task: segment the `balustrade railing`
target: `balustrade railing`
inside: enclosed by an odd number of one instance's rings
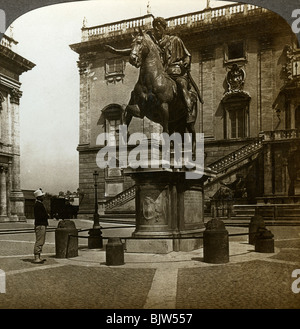
[[[296,129],[287,129],[285,130],[281,130],[269,131],[263,132],[264,137],[264,141],[278,141],[292,139],[300,138],[300,130]]]
[[[106,202],[105,206],[106,210],[109,210],[115,207],[120,206],[126,203],[131,200],[135,197],[135,186],[133,186],[128,189],[125,190]]]
[[[132,32],[135,28],[150,28],[152,25],[153,15],[149,14],[149,15],[142,16],[137,18],[130,19],[102,25],[91,27],[82,27],[82,41],[90,40],[90,39],[102,37],[107,37],[111,33],[120,33],[120,34]]]
[[[267,9],[262,8],[254,5],[246,4],[235,4],[231,5],[227,5],[222,7],[205,9],[201,11],[172,17],[167,19],[168,28],[174,28],[180,26],[191,26],[204,23],[208,23],[217,18],[224,17],[228,19],[238,14],[241,15],[251,15],[262,12],[267,12]],[[122,34],[131,33],[136,28],[140,27],[145,28],[152,28],[153,15],[150,14],[140,17],[97,26],[91,27],[82,27],[82,42],[96,38],[106,37],[111,33],[118,33]]]
[[[259,151],[262,147],[262,139],[260,138],[255,141],[251,143],[246,145],[235,151],[208,165],[208,167],[217,172],[221,172],[226,169],[238,162],[254,154]]]
[[[17,41],[16,41],[13,39],[9,37],[4,34],[1,39],[0,44],[5,47],[11,49],[15,46],[17,45]]]

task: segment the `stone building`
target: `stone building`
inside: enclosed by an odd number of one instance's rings
[[[35,65],[12,50],[17,43],[13,38],[3,35],[0,46],[0,221],[16,221],[25,219],[24,212],[24,197],[20,185],[20,161],[19,106],[22,93],[20,89],[21,85],[19,78],[21,74],[32,69]]]
[[[205,192],[208,208],[218,196],[222,199],[225,190],[230,190],[229,202],[234,205],[255,204],[286,204],[296,206],[300,199],[300,161],[294,161],[299,157],[300,101],[299,93],[300,69],[300,52],[297,39],[287,22],[275,13],[253,5],[237,3],[216,8],[207,8],[201,11],[179,16],[167,18],[169,33],[179,35],[192,55],[191,73],[202,94],[204,104],[198,104],[197,131],[205,134],[206,165],[217,172],[216,177],[206,183]],[[79,157],[79,188],[85,195],[78,214],[91,217],[94,207],[94,190],[93,173],[95,169],[99,171],[98,201],[108,214],[114,210],[133,211],[134,190],[132,181],[122,173],[122,169],[110,169],[100,170],[96,164],[96,155],[102,146],[96,144],[97,136],[103,132],[109,132],[117,138],[118,132],[117,127],[122,121],[123,104],[127,103],[138,76],[138,70],[129,64],[128,58],[112,54],[106,51],[104,46],[108,44],[118,48],[127,48],[131,46],[132,35],[139,26],[145,29],[151,29],[154,16],[150,15],[93,27],[82,26],[82,41],[69,47],[80,55],[78,63],[80,78],[80,139],[78,147]]]

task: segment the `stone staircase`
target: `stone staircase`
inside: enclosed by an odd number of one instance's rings
[[[258,137],[258,139],[225,156],[207,166],[218,174],[210,181],[205,184],[205,187],[210,186],[223,179],[232,170],[234,171],[237,167],[242,165],[246,162],[252,161],[262,148],[262,139]],[[135,186],[132,186],[112,198],[106,202],[105,207],[105,214],[100,216],[100,220],[109,222],[111,221],[129,223],[133,223],[135,219],[135,212],[132,206],[130,211],[124,206],[130,202],[134,201],[135,197]],[[244,213],[240,218],[247,217]]]
[[[246,145],[228,154],[214,162],[208,165],[208,167],[217,173],[216,177],[205,184],[206,188],[207,187],[219,181],[225,178],[224,177],[229,175],[231,171],[236,171],[237,168],[245,164],[253,161],[259,153],[263,147],[262,138],[257,138],[257,139]]]
[[[129,188],[123,191],[115,196],[111,199],[106,202],[106,208],[105,212],[108,213],[114,209],[122,207],[123,205],[132,200],[135,198],[135,185],[134,185]]]
[[[261,215],[264,219],[267,225],[300,225],[300,204],[291,203],[285,204],[274,204],[268,203],[268,204],[236,205],[233,206],[233,215],[230,219],[226,219],[224,221],[232,224],[237,223],[249,223],[251,218],[255,215]]]
[[[233,204],[232,210],[229,216],[219,217],[224,221],[226,225],[248,226],[251,218],[256,214],[260,214],[264,217],[265,221],[268,225],[300,225],[300,203],[278,204],[240,204]],[[258,138],[248,144],[208,165],[209,168],[216,172],[216,176],[206,183],[204,188],[210,188],[215,184],[235,173],[243,166],[249,164],[256,159],[263,147],[262,138]],[[130,224],[135,224],[135,186],[132,186],[107,201],[104,215],[100,216],[100,221]],[[131,203],[131,207],[127,206]]]
[[[104,215],[100,215],[100,221],[105,222],[112,222],[128,224],[135,224],[135,185],[134,185],[118,194],[106,202]]]
[[[300,226],[300,204],[235,204],[231,213],[230,216],[217,216],[228,226],[241,226],[248,227],[251,219],[255,215],[261,215],[264,219],[267,226],[271,226],[275,225],[278,226],[282,225],[287,226],[289,225],[294,226]]]

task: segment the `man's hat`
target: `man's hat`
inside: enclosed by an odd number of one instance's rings
[[[41,189],[39,189],[35,191],[34,194],[34,195],[36,198],[42,196],[46,194],[44,193],[43,193]]]

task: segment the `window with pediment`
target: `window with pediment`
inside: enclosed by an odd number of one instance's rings
[[[242,41],[235,41],[229,42],[225,45],[224,54],[224,62],[229,64],[233,62],[246,61],[247,57],[246,48],[246,44],[244,40],[240,40]]]
[[[222,101],[224,112],[223,118],[224,120],[224,139],[238,139],[245,138],[249,137],[250,130],[249,119],[249,112],[250,100],[251,98],[249,94],[243,90],[246,74],[243,68],[234,63],[230,68],[226,75],[226,81],[228,85],[228,91],[224,95]]]
[[[226,116],[228,117],[226,121],[227,129],[227,135],[226,137],[231,139],[244,138],[248,137],[248,111],[247,107],[242,104],[241,104],[237,106],[239,107],[234,106],[233,108],[229,107],[227,107],[227,111]]]
[[[123,81],[125,68],[125,62],[123,58],[108,58],[110,59],[106,59],[105,66],[105,78],[108,84],[109,83],[116,83],[120,81]]]
[[[103,118],[104,122],[105,132],[109,134],[109,139],[108,144],[112,146],[117,145],[119,138],[119,127],[122,123],[122,115],[123,111],[122,107],[118,104],[110,104],[103,109],[101,115]]]

